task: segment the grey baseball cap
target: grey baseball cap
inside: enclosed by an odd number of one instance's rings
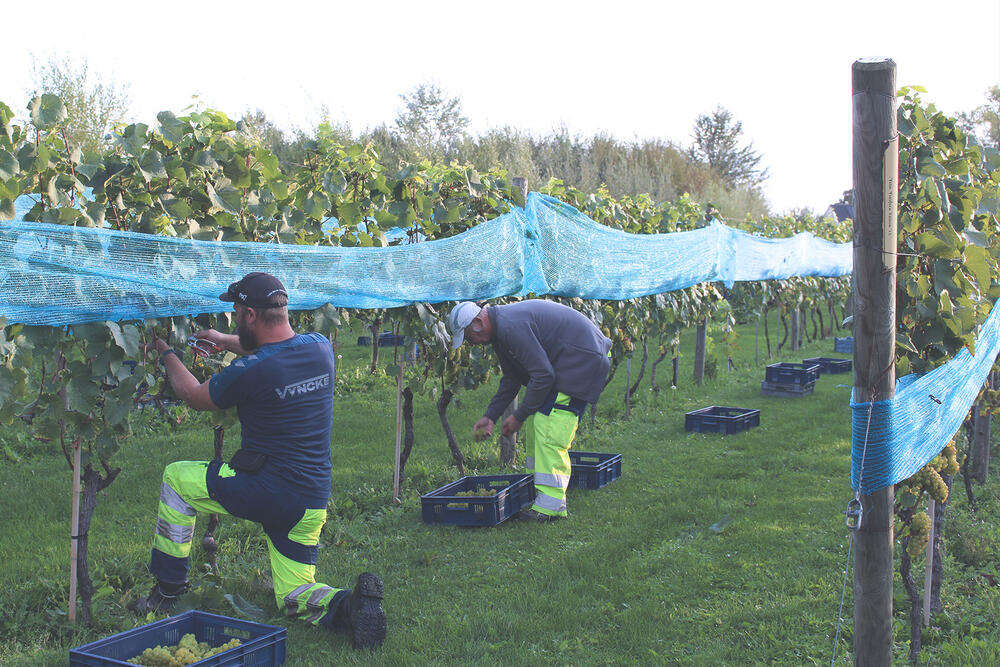
[[[461,346],[464,340],[465,329],[481,312],[482,308],[473,302],[462,302],[455,306],[452,310],[449,317],[449,325],[452,335],[452,349],[457,348]]]

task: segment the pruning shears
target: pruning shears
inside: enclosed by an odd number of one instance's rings
[[[187,339],[187,345],[197,354],[206,358],[220,349],[218,345],[213,342],[206,339],[192,336]]]

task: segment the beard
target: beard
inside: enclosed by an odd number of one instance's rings
[[[244,322],[240,321],[237,324],[237,334],[240,347],[249,352],[257,349],[258,345],[257,339],[253,332],[247,327]]]

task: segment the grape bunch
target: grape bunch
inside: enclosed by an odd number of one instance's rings
[[[906,549],[908,554],[914,558],[919,557],[925,549],[930,537],[931,521],[927,512],[922,511],[913,515],[909,526],[910,534]]]
[[[477,489],[457,492],[455,495],[459,496],[480,497],[487,497],[496,495],[498,489],[485,487]],[[453,503],[449,506],[458,509],[468,509],[469,507],[468,503]]]
[[[479,496],[483,497],[496,495],[497,490],[493,488],[481,488],[479,489],[464,491],[457,492],[456,495],[461,496]]]
[[[235,638],[217,647],[211,647],[207,642],[198,642],[193,634],[189,633],[184,635],[176,646],[157,646],[145,649],[142,654],[129,660],[130,663],[147,667],[183,667],[194,663],[240,645],[240,640]]]
[[[938,503],[946,503],[950,490],[941,475],[955,475],[960,470],[957,449],[951,441],[935,458],[909,478],[898,485],[896,493],[897,512],[908,530],[909,538],[906,549],[909,555],[915,558],[920,556],[929,541],[931,528],[931,519],[926,511],[915,511],[925,492]]]

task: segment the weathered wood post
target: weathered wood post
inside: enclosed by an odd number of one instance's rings
[[[972,406],[973,440],[969,459],[968,470],[970,475],[974,481],[981,485],[985,483],[988,476],[991,434],[991,415],[985,411],[986,406],[979,401]]]
[[[853,175],[855,207],[853,267],[854,395],[857,402],[888,400],[894,396],[895,378],[894,359],[895,337],[896,245],[896,213],[898,186],[898,142],[895,107],[895,62],[887,58],[865,58],[854,62],[852,70],[853,144]],[[864,517],[855,536],[854,585],[854,665],[890,666],[892,661],[893,487],[890,485],[860,497]]]
[[[790,345],[789,347],[791,351],[797,351],[800,346],[799,338],[800,336],[800,311],[798,305],[791,310],[790,331]]]
[[[503,435],[501,430],[499,443],[500,447],[500,457],[502,465],[513,466],[516,460],[517,448],[517,432],[507,436]],[[525,177],[513,177],[512,182],[513,186],[520,189],[523,196],[527,197],[528,189]],[[518,408],[518,400],[516,396],[503,412],[500,424]]]
[[[707,334],[707,318],[697,323],[694,359],[694,367],[693,376],[696,384],[701,384],[704,380]]]

